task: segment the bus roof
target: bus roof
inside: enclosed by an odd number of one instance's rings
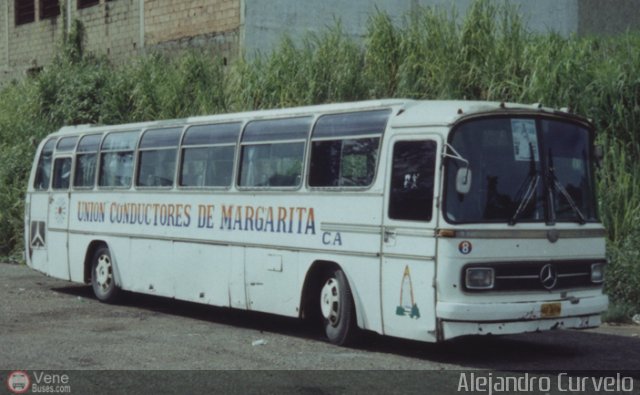
[[[560,115],[572,118],[578,121],[588,123],[586,119],[570,113],[542,106],[538,104],[524,104],[497,102],[477,101],[389,99],[343,103],[327,104],[287,108],[191,117],[182,119],[174,119],[113,125],[102,125],[88,124],[62,127],[53,135],[62,135],[92,132],[98,133],[106,131],[155,128],[195,124],[227,122],[308,115],[371,110],[381,108],[394,108],[394,114],[390,120],[390,126],[397,128],[428,126],[448,126],[463,118],[491,113],[535,112]]]

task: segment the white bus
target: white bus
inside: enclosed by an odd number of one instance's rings
[[[354,339],[359,328],[390,336],[433,342],[465,335],[518,333],[560,328],[585,328],[597,326],[609,300],[603,293],[605,258],[605,231],[597,217],[594,190],[594,129],[588,120],[569,113],[533,105],[485,102],[384,100],[252,112],[123,125],[65,127],[47,137],[38,148],[28,187],[25,218],[26,258],[29,266],[50,276],[92,286],[98,300],[113,303],[124,290],[220,306],[297,317],[319,317],[329,341],[342,345]]]

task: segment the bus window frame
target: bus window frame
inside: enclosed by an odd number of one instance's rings
[[[73,155],[73,151],[62,151],[62,155],[54,155],[52,159],[52,168],[50,184],[50,191],[52,192],[59,193],[70,192],[72,187],[73,182],[72,181],[75,176],[75,156]],[[57,167],[55,163],[59,160],[64,160],[69,158],[70,162],[69,175],[68,184],[66,188],[58,188],[54,187],[54,179],[56,172]]]
[[[56,151],[56,147],[60,139],[59,136],[53,136],[46,139],[38,153],[38,158],[35,165],[35,169],[33,182],[30,183],[30,188],[32,188],[34,193],[43,192],[47,192],[51,191],[52,180],[53,176],[53,168],[55,155]],[[46,188],[37,188],[35,184],[37,180],[40,161],[41,161],[45,148],[52,141],[52,147],[50,153],[50,171]]]
[[[74,158],[73,163],[73,179],[71,185],[71,190],[85,191],[89,191],[94,190],[98,187],[98,181],[100,160],[101,148],[106,133],[100,133],[89,133],[82,135],[78,136],[78,141],[74,150],[73,153]],[[95,154],[96,158],[95,169],[93,177],[93,182],[91,186],[76,186],[75,183],[78,159],[78,155],[88,155],[90,154]],[[82,139],[91,136],[100,136],[99,142],[97,147],[95,151],[78,151],[78,148]]]
[[[182,124],[172,125],[157,127],[144,128],[141,131],[134,149],[134,161],[132,183],[131,187],[132,187],[136,190],[155,190],[164,191],[174,189],[177,185],[176,181],[179,174],[180,166],[179,160],[181,159],[180,152],[182,148],[181,143],[184,137],[185,132],[190,125]],[[159,186],[154,185],[150,186],[144,185],[139,185],[138,179],[141,166],[141,153],[149,151],[156,151],[169,150],[171,149],[175,149],[175,165],[173,171],[173,179],[171,185]],[[180,129],[176,146],[158,146],[143,148],[140,147],[144,136],[149,132],[161,131],[171,129]]]
[[[309,191],[324,192],[334,192],[345,191],[349,192],[368,191],[372,189],[378,181],[378,176],[380,172],[380,158],[383,153],[383,146],[385,142],[385,136],[389,127],[389,120],[394,116],[392,107],[383,107],[385,108],[365,109],[355,111],[351,109],[343,112],[327,113],[316,115],[312,129],[309,135],[309,140],[307,146],[308,153],[306,166],[307,172],[305,179],[305,186]],[[379,138],[376,156],[376,161],[370,185],[362,186],[314,186],[310,185],[311,167],[313,142],[320,141],[337,141],[348,140],[369,139],[372,138]],[[358,114],[370,112],[381,112],[388,111],[388,117],[385,123],[384,129],[380,133],[357,134],[347,134],[339,136],[331,136],[314,138],[314,131],[319,120],[323,117],[330,116],[354,114]]]
[[[176,178],[174,183],[177,190],[188,191],[229,191],[236,186],[236,179],[238,178],[240,162],[239,163],[240,150],[239,148],[245,127],[249,122],[246,120],[226,120],[221,122],[211,122],[187,124],[184,129],[179,142],[177,170]],[[184,163],[184,150],[192,148],[226,147],[225,146],[233,147],[233,155],[231,173],[231,179],[228,186],[185,186],[181,185],[182,173]],[[239,124],[239,132],[234,143],[210,144],[184,145],[184,140],[189,130],[194,127],[224,125],[226,124]]]
[[[126,129],[124,130],[116,130],[108,131],[104,133],[100,143],[99,150],[96,179],[95,185],[98,190],[130,190],[135,187],[135,177],[137,170],[137,160],[136,155],[138,151],[137,147],[138,147],[144,129]],[[100,185],[100,177],[102,173],[102,158],[105,153],[116,153],[119,152],[133,152],[133,162],[131,180],[130,184],[126,186]],[[138,134],[135,144],[131,150],[112,150],[114,149],[107,150],[103,150],[103,145],[110,134],[127,133],[129,132],[134,132]]]
[[[251,119],[244,123],[239,137],[239,141],[236,150],[234,184],[237,191],[280,192],[285,191],[289,192],[302,190],[306,185],[308,153],[310,138],[318,116],[313,114],[296,114],[296,115],[283,117]],[[243,147],[248,146],[286,144],[292,144],[295,143],[303,143],[303,154],[301,163],[300,182],[294,186],[243,186],[240,184],[242,173]],[[310,118],[309,126],[304,139],[261,140],[244,142],[245,134],[249,125],[254,122],[271,121],[283,121],[291,119],[305,119]]]

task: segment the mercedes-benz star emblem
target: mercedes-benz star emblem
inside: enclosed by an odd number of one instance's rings
[[[541,270],[539,276],[541,283],[545,288],[549,290],[553,289],[556,285],[558,280],[558,276],[556,268],[551,264],[546,264]]]

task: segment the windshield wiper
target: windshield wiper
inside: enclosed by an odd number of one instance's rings
[[[530,167],[528,175],[524,180],[516,195],[516,196],[523,195],[516,210],[510,219],[508,224],[512,226],[515,225],[519,217],[528,205],[534,195],[538,185],[540,178],[536,169],[535,163],[534,152],[532,143],[529,143],[530,153],[530,159],[529,163]],[[523,188],[525,188],[523,193],[522,194]]]
[[[551,149],[549,149],[549,174],[552,184],[550,187],[555,186],[560,192],[564,197],[568,203],[570,207],[577,216],[579,224],[585,224],[586,220],[583,214],[578,207],[575,202],[567,191],[557,178],[555,174],[555,170],[553,164],[553,158]]]

